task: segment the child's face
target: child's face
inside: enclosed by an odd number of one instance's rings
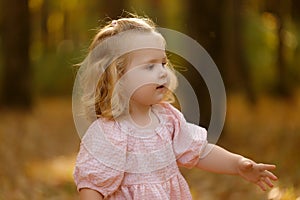
[[[169,81],[169,69],[165,66],[167,61],[166,55],[164,50],[156,49],[143,49],[131,53],[131,60],[130,64],[126,67],[125,74],[125,87],[130,96],[130,102],[133,103],[145,106],[149,106],[160,102],[164,97],[168,89]]]

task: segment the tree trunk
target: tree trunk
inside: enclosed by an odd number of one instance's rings
[[[126,5],[125,0],[112,0],[108,1],[102,1],[101,3],[102,8],[101,10],[103,11],[104,15],[112,19],[116,19],[120,17],[122,15],[126,8]]]
[[[8,1],[3,1],[2,7],[3,19],[3,55],[4,59],[3,82],[2,96],[1,101],[4,106],[15,107],[30,108],[32,103],[31,87],[31,83],[29,55],[29,39],[30,35],[29,22],[29,15],[28,0],[10,0]]]
[[[214,61],[220,70],[221,62],[221,56],[220,52],[222,51],[221,32],[221,25],[222,1],[214,0],[209,1],[193,0],[189,0],[187,8],[188,12],[187,21],[187,27],[188,35],[198,41],[206,50],[211,56]],[[200,124],[205,127],[208,127],[210,121],[211,111],[211,105],[209,93],[205,83],[199,74],[189,67],[186,72],[182,74],[190,81],[193,86],[199,102],[200,110]]]
[[[277,71],[277,81],[275,87],[275,92],[282,97],[289,97],[291,94],[291,89],[289,83],[289,81],[287,63],[284,53],[285,49],[284,40],[285,35],[284,34],[285,28],[285,24],[289,16],[288,16],[291,11],[291,0],[270,0],[266,1],[266,6],[265,6],[267,11],[271,12],[277,16],[278,27],[277,32],[278,43],[277,54],[277,65],[276,63]]]
[[[291,93],[289,85],[289,80],[288,73],[287,64],[284,52],[285,52],[284,37],[285,37],[284,33],[285,29],[285,21],[287,20],[287,16],[289,12],[290,1],[288,0],[277,0],[279,1],[277,6],[278,12],[278,27],[277,34],[278,40],[277,61],[277,67],[278,79],[277,86],[276,88],[279,93],[279,95],[283,97],[287,97],[291,95]]]
[[[234,16],[235,11],[234,0],[226,0],[225,3],[222,15],[222,37],[223,47],[222,58],[224,67],[224,71],[223,76],[224,82],[227,88],[232,91],[238,90],[240,89],[240,85],[241,79],[238,72],[239,72],[238,67],[236,60],[235,41],[236,41],[235,34],[236,36],[235,29],[235,14]]]
[[[243,2],[240,0],[233,0],[233,7],[234,5],[233,11],[234,15],[233,19],[234,23],[233,29],[234,39],[234,44],[235,64],[237,65],[238,75],[240,78],[240,85],[243,87],[246,94],[250,103],[255,103],[256,101],[256,96],[253,88],[252,81],[249,64],[246,60],[246,58],[245,51],[246,47],[244,42],[245,40],[243,36],[243,30],[244,18],[243,11],[244,13],[243,6]]]
[[[44,0],[41,7],[41,26],[40,24],[41,29],[41,33],[42,41],[43,45],[45,45],[45,49],[49,47],[49,35],[47,26],[48,16],[49,18],[49,13],[48,9],[49,7],[49,3],[48,1],[50,0]]]

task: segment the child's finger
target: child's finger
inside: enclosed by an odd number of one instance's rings
[[[270,179],[267,177],[266,178],[265,176],[264,181],[269,187],[273,187],[274,186]]]
[[[259,170],[263,171],[266,170],[273,170],[277,167],[275,165],[267,164],[259,164],[258,168],[259,166]]]
[[[268,190],[267,189],[266,187],[262,181],[258,181],[256,184],[264,191]]]
[[[266,170],[264,172],[264,176],[265,176],[271,179],[272,180],[276,181],[277,180],[279,179],[271,172]]]

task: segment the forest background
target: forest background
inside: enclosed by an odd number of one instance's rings
[[[280,177],[274,189],[264,193],[242,179],[230,176],[212,174],[198,170],[181,169],[190,186],[194,199],[214,200],[219,199],[297,199],[300,195],[300,159],[299,155],[300,127],[300,1],[292,0],[157,0],[91,0],[87,1],[73,0],[1,0],[0,5],[0,162],[0,199],[78,199],[76,190],[72,177],[73,168],[80,141],[73,124],[71,101],[73,84],[76,74],[75,64],[80,62],[86,54],[88,46],[98,26],[111,19],[126,15],[127,11],[150,17],[159,26],[179,31],[198,41],[212,57],[222,75],[225,84],[227,96],[227,113],[224,130],[217,144],[260,162],[274,163],[278,166],[274,173]],[[172,55],[171,60],[180,73],[184,75],[194,88],[200,103],[201,119],[199,123],[206,128],[210,118],[210,103],[209,96],[205,83],[189,63],[177,55]]]

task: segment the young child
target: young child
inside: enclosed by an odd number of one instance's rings
[[[278,178],[269,171],[275,169],[275,165],[259,164],[240,155],[232,153],[216,145],[208,144],[205,129],[187,122],[181,112],[170,104],[173,98],[172,91],[176,86],[176,78],[166,56],[164,38],[156,31],[155,26],[151,20],[144,18],[132,17],[114,20],[98,32],[93,41],[88,55],[82,64],[80,82],[82,89],[82,102],[87,117],[93,121],[83,136],[74,172],[74,177],[81,200],[116,199],[154,199],[158,200],[175,199],[192,199],[188,185],[179,170],[178,165],[190,168],[194,167],[212,172],[225,174],[238,175],[247,180],[256,184],[263,190],[273,186],[272,182]]]

